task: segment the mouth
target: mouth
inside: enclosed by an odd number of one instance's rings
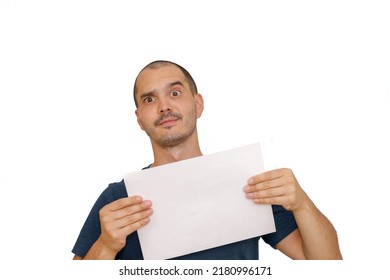
[[[165,127],[170,126],[171,126],[177,122],[178,120],[178,118],[168,117],[170,118],[166,118],[161,121],[160,121],[158,125],[161,126]]]

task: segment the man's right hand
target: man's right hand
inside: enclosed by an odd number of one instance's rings
[[[101,225],[101,235],[97,241],[106,252],[115,256],[125,245],[127,236],[150,222],[150,216],[152,215],[153,211],[151,207],[152,203],[148,200],[143,200],[143,198],[139,196],[133,196],[131,197],[122,198],[108,204],[100,210],[99,214]]]

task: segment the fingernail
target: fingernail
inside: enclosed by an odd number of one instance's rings
[[[152,205],[151,201],[148,200],[143,202],[144,206],[151,206]]]

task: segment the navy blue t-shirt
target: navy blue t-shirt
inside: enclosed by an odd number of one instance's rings
[[[125,185],[123,180],[120,182],[110,184],[98,198],[86,220],[72,251],[76,256],[84,257],[100,235],[101,231],[99,216],[99,210],[106,205],[118,199],[123,198],[128,196]],[[206,250],[174,258],[180,260],[255,260],[259,259],[258,246],[259,236],[245,240]],[[261,236],[264,241],[273,247],[298,227],[297,226],[292,212],[286,210],[281,206],[273,205],[272,207],[275,221],[276,231],[272,233]],[[137,232],[134,232],[127,237],[125,247],[116,255],[116,259],[131,260],[142,260],[143,257]]]

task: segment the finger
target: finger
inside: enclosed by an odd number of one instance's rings
[[[253,200],[255,202],[253,203],[260,204],[277,205],[281,205],[285,204],[286,200],[286,197],[284,196],[275,196],[273,197],[257,198]]]
[[[129,215],[115,221],[116,225],[117,228],[121,228],[126,227],[132,224],[139,222],[139,221],[150,217],[153,213],[153,210],[154,209],[150,208],[143,211],[135,213],[136,214]]]
[[[142,202],[143,200],[144,199],[140,196],[130,196],[132,197],[127,197],[116,200],[115,201],[111,203],[106,205],[106,209],[110,211],[115,211],[129,206],[138,204]]]
[[[128,225],[118,230],[118,234],[123,236],[127,236],[132,233],[144,226],[150,222],[150,217],[146,217],[146,218],[139,220],[136,222]]]
[[[251,192],[246,193],[246,197],[251,199],[264,198],[268,198],[282,196],[286,195],[286,188],[282,187],[277,187],[273,188],[261,189],[257,191]]]
[[[269,171],[253,176],[248,179],[248,185],[252,185],[260,183],[266,181],[268,181],[276,179],[282,177],[286,171],[284,170],[286,169],[278,169]]]
[[[255,192],[256,191],[263,190],[267,189],[280,187],[284,185],[284,179],[281,177],[279,178],[267,181],[265,181],[252,185],[248,185],[244,187],[244,191],[247,193]]]
[[[110,214],[111,218],[114,219],[120,219],[124,217],[129,216],[134,214],[151,208],[152,204],[153,203],[149,200],[145,200],[140,203],[133,205],[128,206],[115,211],[112,211]]]

